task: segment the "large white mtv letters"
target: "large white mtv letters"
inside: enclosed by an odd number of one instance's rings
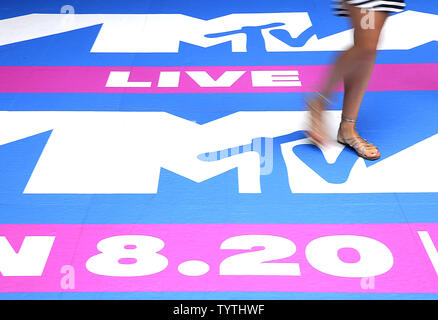
[[[313,32],[305,33],[308,38],[296,41],[302,35],[313,25],[307,12],[293,12],[289,13],[257,13],[233,14],[209,20],[203,20],[181,14],[31,14],[8,19],[0,20],[0,30],[15,30],[11,32],[0,32],[0,46],[43,37],[97,25],[102,25],[90,52],[116,52],[125,53],[129,52],[150,53],[177,53],[182,42],[206,48],[230,41],[233,52],[248,52],[248,42],[257,43],[256,48],[270,52],[321,51],[332,51],[343,50],[351,44],[353,39],[352,29],[319,39]],[[413,11],[405,11],[389,17],[382,32],[382,37],[379,50],[408,50],[438,39],[438,15]]]
[[[260,193],[260,157],[257,152],[249,151],[216,161],[204,161],[199,158],[200,154],[249,144],[254,139],[261,137],[273,138],[306,129],[306,111],[239,112],[202,125],[164,112],[103,112],[1,111],[0,116],[0,145],[51,130],[51,135],[24,191],[26,193],[57,194],[61,193],[92,194],[157,193],[161,168],[199,183],[237,167],[239,193]],[[287,168],[290,190],[294,193],[373,193],[396,192],[438,192],[438,172],[433,154],[438,148],[438,138],[437,134],[369,167],[365,163],[363,159],[358,158],[346,182],[341,184],[329,183],[293,153],[293,147],[299,144],[308,144],[309,140],[305,139],[283,143],[280,148]],[[322,151],[327,163],[334,163],[343,149],[342,145],[336,145]],[[340,111],[326,111],[330,132],[334,137],[339,121]]]

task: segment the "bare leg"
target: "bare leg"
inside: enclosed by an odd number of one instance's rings
[[[356,119],[374,66],[377,46],[381,31],[388,14],[383,12],[373,12],[374,16],[374,28],[363,28],[361,24],[362,22],[370,12],[361,12],[362,9],[346,4],[349,11],[351,20],[354,28],[354,45],[339,56],[334,67],[322,87],[321,93],[325,98],[329,98],[333,88],[342,78],[344,81],[344,93],[343,116],[350,119]],[[310,129],[312,138],[323,144],[325,143],[325,135],[320,113],[325,107],[325,102],[323,97],[317,97],[309,103],[312,113]],[[346,138],[358,136],[355,130],[355,124],[351,122],[342,122],[340,128],[342,134]],[[379,152],[376,147],[374,150],[369,150],[370,154],[374,151],[374,155]]]
[[[374,16],[374,28],[370,29],[365,29],[360,26],[365,13],[361,13],[361,9],[347,5],[354,25],[354,45],[353,50],[358,50],[356,64],[354,72],[347,72],[344,76],[344,90],[343,117],[356,120],[358,116],[359,110],[374,67],[377,47],[380,35],[388,14],[383,12],[373,12]],[[340,129],[342,136],[346,138],[358,136],[353,122],[342,121],[340,125]],[[365,154],[372,157],[378,156],[379,152],[377,148],[369,148]]]

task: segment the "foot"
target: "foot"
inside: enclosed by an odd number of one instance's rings
[[[377,147],[371,143],[360,137],[355,128],[355,121],[342,121],[338,133],[338,137],[337,139],[339,143],[346,145],[352,148],[357,154],[359,156],[367,160],[376,160],[380,157],[380,153]]]
[[[309,122],[309,127],[306,133],[309,139],[315,144],[319,146],[323,146],[327,144],[327,137],[323,119],[323,113],[327,100],[323,95],[318,94],[311,98],[306,101],[306,105],[309,112],[310,117]]]

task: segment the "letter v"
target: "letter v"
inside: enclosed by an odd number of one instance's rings
[[[200,87],[230,87],[247,71],[225,71],[216,81],[205,71],[185,71]]]
[[[3,276],[41,276],[43,272],[55,238],[54,236],[26,236],[18,253],[16,253],[8,241],[6,237],[2,236],[0,238],[0,271]]]
[[[438,253],[436,248],[428,232],[426,231],[418,231],[418,233],[425,249],[428,256],[438,276]]]

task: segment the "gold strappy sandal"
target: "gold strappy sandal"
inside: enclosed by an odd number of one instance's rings
[[[380,158],[380,153],[377,147],[371,143],[368,142],[364,139],[359,136],[344,138],[339,128],[337,138],[338,143],[348,146],[354,150],[358,156],[363,158],[367,160],[376,160]],[[341,122],[347,122],[356,123],[356,120],[343,117],[342,118]],[[371,150],[376,149],[376,156],[367,156],[367,151]]]
[[[306,107],[310,114],[310,123],[314,123],[312,122],[316,121],[320,124],[315,127],[319,127],[321,132],[322,132],[321,136],[325,136],[324,132],[322,114],[325,108],[319,108],[315,106],[314,97],[310,98],[305,99]],[[313,134],[310,130],[306,130],[308,131],[305,131],[307,138],[314,144],[320,147],[321,147],[326,143],[320,139]],[[317,95],[324,100],[327,104],[331,103],[325,96],[318,92],[316,92],[316,96]],[[311,124],[310,127],[312,126]]]

